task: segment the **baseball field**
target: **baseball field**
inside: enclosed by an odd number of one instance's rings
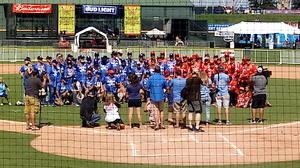
[[[100,110],[101,119],[100,127],[90,128],[80,128],[79,107],[73,106],[49,107],[42,107],[41,114],[41,122],[50,122],[51,126],[44,126],[41,130],[35,131],[25,130],[23,106],[14,106],[15,102],[22,101],[23,90],[21,77],[17,74],[21,64],[2,64],[0,66],[0,74],[11,89],[9,96],[12,106],[7,105],[4,100],[4,106],[0,106],[0,167],[146,167],[201,167],[242,167],[246,168],[267,167],[299,167],[300,161],[300,134],[299,107],[300,77],[298,73],[300,69],[297,65],[288,66],[282,65],[263,65],[273,72],[267,87],[268,93],[268,101],[274,106],[265,108],[265,119],[264,124],[248,124],[251,114],[251,108],[230,108],[230,120],[234,124],[230,126],[218,125],[214,122],[208,127],[202,124],[203,133],[189,132],[185,129],[176,129],[169,125],[166,130],[154,131],[148,121],[148,114],[143,112],[143,120],[147,127],[142,130],[135,128],[118,131],[105,129],[104,112]],[[123,104],[120,113],[123,120],[127,124],[127,104]],[[213,121],[217,118],[216,107],[211,107],[211,117]],[[201,121],[206,121],[204,113]],[[102,104],[99,104],[101,110]]]

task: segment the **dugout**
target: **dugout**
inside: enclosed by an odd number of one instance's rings
[[[48,41],[52,39],[56,42],[59,37],[64,37],[69,40],[73,40],[73,37],[67,38],[86,28],[92,26],[104,32],[108,35],[108,38],[116,38],[116,36],[120,36],[127,38],[137,39],[150,30],[154,28],[164,31],[168,34],[165,38],[174,40],[177,35],[183,39],[189,37],[190,23],[195,18],[194,5],[188,0],[156,0],[146,1],[142,0],[138,1],[134,0],[113,0],[109,1],[103,0],[95,1],[67,0],[69,1],[51,0],[40,0],[38,3],[33,0],[3,0],[0,3],[0,39],[27,40],[38,40],[42,39]],[[126,7],[129,5],[140,5],[140,21],[135,29],[138,33],[131,33],[125,32],[127,26],[133,23],[136,20],[126,20]],[[60,16],[61,6],[62,4],[69,4],[74,6],[69,8],[70,12],[74,12],[74,18],[67,16],[71,19],[60,20],[66,16]],[[85,6],[91,6],[110,7],[111,10],[115,9],[114,12],[108,10],[101,13],[93,12],[91,8]],[[67,28],[61,28],[64,22],[66,22],[69,21]],[[84,12],[88,8],[89,12]],[[73,22],[69,22],[73,19]]]

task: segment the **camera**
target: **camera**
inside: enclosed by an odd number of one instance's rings
[[[261,67],[263,71],[262,70],[262,75],[266,77],[267,78],[268,78],[272,75],[272,71],[270,71],[266,68],[263,68],[263,66],[258,66]]]

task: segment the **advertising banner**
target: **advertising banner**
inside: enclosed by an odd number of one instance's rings
[[[118,6],[104,6],[88,5],[83,5],[82,8],[82,13],[87,14],[87,13],[92,14],[103,14],[114,15],[118,15]]]
[[[264,10],[265,12],[265,14],[300,14],[300,10],[299,9],[293,10],[284,9],[280,10]]]
[[[209,22],[208,27],[208,31],[211,32],[217,31],[221,29],[221,28],[225,28],[233,25],[235,24],[229,24],[225,23],[221,24],[210,24]]]
[[[70,35],[74,35],[75,33],[75,5],[71,5],[66,4],[62,5],[59,5],[58,8],[58,33],[61,34]]]
[[[141,9],[139,5],[124,5],[124,34],[127,35],[140,35],[141,31],[141,16],[140,18],[141,13]]]
[[[16,13],[52,13],[52,5],[50,4],[13,4],[13,12]]]

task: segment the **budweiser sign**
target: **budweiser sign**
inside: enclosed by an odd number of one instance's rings
[[[52,5],[50,4],[13,4],[13,12],[16,13],[52,13]]]

